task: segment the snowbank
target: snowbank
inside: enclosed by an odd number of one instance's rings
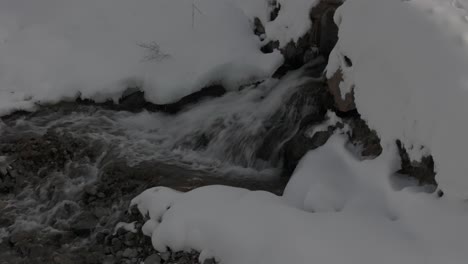
[[[151,218],[142,229],[151,237],[155,249],[164,253],[169,246],[173,251],[194,249],[201,252],[201,260],[213,257],[226,264],[259,264],[310,263],[331,264],[342,263],[357,264],[388,263],[437,264],[441,263],[462,264],[467,259],[468,230],[464,228],[468,215],[465,204],[444,199],[438,199],[435,195],[421,192],[416,188],[407,188],[400,191],[393,189],[389,183],[393,153],[385,153],[378,160],[358,162],[344,147],[345,139],[335,136],[322,148],[308,154],[303,160],[288,186],[283,198],[266,192],[254,192],[243,189],[220,186],[203,187],[186,193],[180,193],[164,187],[149,189],[133,200],[143,214]],[[311,212],[300,210],[304,208]]]
[[[85,98],[91,97],[97,100],[116,99],[127,86],[143,86],[148,99],[156,103],[165,103],[174,101],[212,82],[224,82],[228,86],[252,79],[269,76],[283,62],[279,52],[264,55],[260,52],[261,42],[252,32],[252,25],[245,13],[233,0],[197,0],[192,24],[192,1],[184,0],[145,0],[129,1],[123,0],[81,1],[67,0],[63,1],[51,0],[40,1],[18,0],[0,1],[0,113],[16,108],[30,108],[35,102],[54,101],[69,97],[74,98],[80,93]]]
[[[142,87],[148,100],[155,103],[169,103],[214,82],[223,84],[228,88],[236,87],[241,83],[270,76],[281,64],[283,59],[278,51],[271,54],[262,54],[260,49],[268,40],[279,40],[282,46],[291,40],[296,40],[310,28],[308,13],[317,0],[280,0],[281,8],[279,15],[274,21],[270,21],[270,12],[276,6],[269,0],[138,0],[134,1],[118,0],[84,1],[64,0],[45,0],[40,2],[25,0],[5,0],[0,2],[0,115],[15,109],[31,109],[36,103],[51,102],[74,98],[79,95],[99,101],[110,99],[117,100],[127,87]],[[253,17],[260,17],[266,29],[266,38],[262,41],[253,34]]]
[[[466,158],[468,127],[466,115],[468,111],[468,0],[348,0],[336,13],[335,19],[340,28],[339,41],[331,57],[328,73],[329,77],[341,66],[345,81],[341,84],[342,94],[348,93],[353,85],[357,109],[387,144],[394,144],[396,139],[401,139],[415,160],[428,153],[433,155],[436,164],[437,180],[441,189],[447,194],[464,198],[468,198],[468,164]],[[344,56],[348,57],[350,61],[346,62]]]

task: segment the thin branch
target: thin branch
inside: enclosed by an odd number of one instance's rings
[[[145,43],[137,43],[138,46],[144,49],[145,49],[146,53],[143,60],[146,61],[160,61],[162,60],[170,57],[170,55],[166,54],[163,53],[160,48],[159,44],[157,44],[154,40],[153,42]]]

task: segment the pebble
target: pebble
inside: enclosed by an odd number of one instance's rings
[[[144,264],[160,264],[161,262],[161,257],[156,254],[154,254],[149,256],[144,260]]]
[[[126,258],[133,258],[137,256],[137,251],[133,249],[128,248],[123,251],[122,256]]]
[[[171,254],[170,252],[162,252],[164,253],[160,253],[160,257],[165,261],[166,261],[170,258]]]
[[[212,258],[204,260],[203,264],[216,264],[216,261]]]

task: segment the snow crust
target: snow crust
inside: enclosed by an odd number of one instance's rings
[[[379,134],[385,144],[393,144],[397,138],[403,141],[413,159],[418,160],[422,155],[433,154],[439,186],[447,194],[463,199],[468,198],[468,165],[466,158],[468,128],[466,114],[468,110],[468,11],[468,0],[348,0],[337,11],[335,20],[339,26],[339,41],[331,55],[327,73],[329,77],[339,68],[343,70],[344,80],[340,86],[344,96],[354,85],[354,93],[357,107],[362,116]],[[345,56],[349,58],[353,65],[346,63]]]
[[[442,263],[463,264],[467,259],[468,230],[464,227],[468,218],[467,204],[447,198],[438,199],[436,195],[424,192],[418,186],[399,189],[392,187],[390,176],[396,164],[394,151],[387,151],[376,160],[359,161],[346,149],[344,136],[334,136],[325,146],[305,156],[293,176],[285,191],[284,198],[262,191],[253,191],[223,186],[207,186],[185,193],[180,193],[164,187],[158,187],[147,190],[133,200],[131,205],[137,205],[141,212],[151,218],[144,227],[146,234],[151,236],[154,248],[163,253],[169,248],[174,251],[195,249],[201,253],[201,260],[213,257],[222,263],[233,264],[317,263],[324,264],[348,263],[353,264],[389,263],[436,264]]]

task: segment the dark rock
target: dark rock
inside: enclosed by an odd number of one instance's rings
[[[141,111],[145,109],[149,111],[161,112],[165,112],[170,114],[174,114],[182,110],[186,107],[190,105],[194,104],[200,101],[205,98],[212,97],[220,97],[226,93],[225,87],[216,84],[205,87],[198,91],[183,97],[179,100],[173,103],[165,104],[154,104],[149,102],[145,100],[144,92],[137,90],[130,94],[125,97],[121,98],[118,105],[114,107],[120,110],[124,110],[133,112],[137,112]]]
[[[48,255],[50,249],[47,248],[41,245],[33,245],[29,247],[28,258],[35,259],[43,258],[43,257]]]
[[[88,195],[90,195],[95,196],[97,193],[97,189],[95,185],[89,185],[85,187],[84,190]]]
[[[81,214],[72,222],[71,227],[72,231],[78,235],[83,236],[89,235],[95,228],[99,221],[97,217],[93,214],[90,212],[85,212]]]
[[[125,233],[124,240],[124,244],[127,246],[134,246],[136,243],[136,237],[137,239],[136,235],[130,232],[126,234]]]
[[[137,256],[138,254],[138,253],[135,249],[127,248],[123,251],[122,256],[122,257],[129,258],[133,258]]]
[[[274,21],[278,16],[281,9],[281,4],[279,4],[276,0],[272,0],[271,2],[270,0],[270,6],[273,7],[270,13],[270,21]]]
[[[57,255],[53,257],[53,259],[54,263],[59,264],[75,264],[71,257],[64,255]]]
[[[113,256],[107,255],[109,256],[106,256],[103,260],[102,264],[116,264],[117,262]]]
[[[216,261],[212,258],[208,259],[207,259],[202,263],[205,264],[216,264]]]
[[[0,215],[0,226],[5,227],[7,227],[13,224],[15,220],[8,216],[9,215]],[[0,213],[1,214],[1,210]]]
[[[330,79],[328,79],[328,87],[329,91],[332,95],[334,100],[334,106],[338,111],[343,112],[349,112],[355,110],[356,108],[354,96],[354,89],[351,89],[351,92],[346,94],[343,100],[341,92],[340,84],[343,80],[343,75],[341,69],[338,70],[338,71],[334,73]]]
[[[375,131],[370,129],[365,121],[361,119],[359,115],[354,117],[344,119],[350,128],[350,132],[348,135],[351,143],[361,149],[361,157],[366,158],[374,158],[378,156],[382,153],[382,147],[380,143],[380,139]]]
[[[352,61],[351,60],[348,56],[344,56],[344,60],[346,68],[347,67],[352,67],[353,65]]]
[[[160,255],[161,259],[165,261],[169,260],[169,259],[171,256],[171,252],[167,251],[166,252],[160,253]]]
[[[280,78],[285,75],[288,71],[297,69],[310,62],[318,56],[324,56],[327,60],[338,39],[338,28],[333,19],[336,10],[342,3],[342,1],[323,0],[313,7],[310,13],[310,17],[312,26],[306,33],[297,40],[297,42],[291,41],[282,48],[280,50],[284,58],[284,63],[272,76],[276,78]],[[262,51],[268,51],[270,50],[262,47]]]
[[[97,218],[101,218],[107,216],[109,213],[109,209],[101,207],[96,207],[94,210],[94,214]]]
[[[35,236],[35,232],[23,231],[14,231],[10,236],[10,240],[9,238],[10,243],[15,244],[22,242],[28,241],[32,241],[33,240]]]
[[[436,186],[438,185],[435,179],[436,173],[434,169],[434,161],[432,156],[425,156],[419,161],[411,160],[409,156],[405,147],[399,139],[396,142],[400,158],[401,158],[401,169],[397,172],[400,174],[404,174],[417,179],[420,185],[431,185]]]
[[[144,92],[141,91],[137,88],[128,88],[122,95],[120,100],[119,101],[119,106],[122,110],[133,111],[141,111],[141,109],[145,106],[147,102],[144,96]]]
[[[116,251],[120,250],[122,247],[122,242],[117,238],[113,238],[111,241],[112,248]]]
[[[334,4],[330,4],[329,3],[330,7],[326,8],[320,16],[314,19],[317,23],[320,19],[320,23],[319,32],[315,35],[319,35],[318,41],[318,45],[320,54],[328,57],[331,52],[335,46],[338,40],[338,28],[334,21],[334,16],[336,8],[339,4]],[[321,2],[326,2],[325,0]],[[337,2],[339,1],[334,1]]]
[[[281,108],[269,120],[265,122],[265,128],[268,132],[264,137],[263,143],[261,144],[256,153],[256,156],[261,159],[270,161],[274,163],[283,159],[284,164],[291,164],[286,171],[290,173],[295,166],[296,161],[291,161],[299,158],[298,155],[289,153],[285,154],[285,148],[294,148],[293,145],[299,142],[303,139],[305,131],[309,126],[320,123],[325,119],[325,115],[331,103],[331,100],[323,82],[319,80],[313,80],[299,87],[294,91]],[[305,145],[301,145],[300,149]]]
[[[144,260],[144,264],[161,264],[161,257],[156,254],[154,254],[149,256]]]
[[[269,41],[268,43],[261,47],[261,51],[266,54],[272,53],[274,50],[279,49],[279,41]]]
[[[260,38],[264,38],[263,37],[265,33],[265,29],[261,21],[258,17],[255,17],[254,20],[254,34],[260,37]]]

